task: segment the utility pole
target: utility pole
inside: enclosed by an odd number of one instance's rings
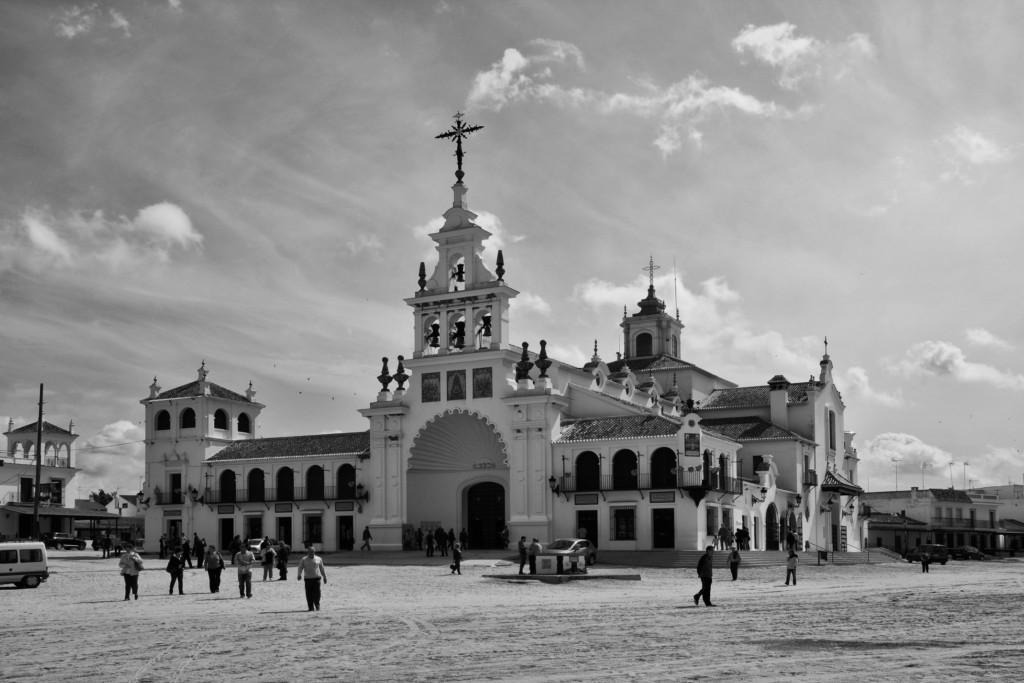
[[[41,537],[39,519],[39,494],[41,474],[41,461],[43,442],[42,443],[43,421],[43,398],[44,386],[41,382],[40,386],[38,410],[36,454],[36,467],[35,476],[33,514],[33,540],[40,540]]]

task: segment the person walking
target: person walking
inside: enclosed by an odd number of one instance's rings
[[[272,545],[268,544],[260,550],[261,558],[261,563],[263,570],[263,581],[272,580],[276,557],[276,553]]]
[[[202,569],[204,564],[206,545],[205,539],[200,539],[197,534],[194,534],[193,543],[192,542],[193,553],[196,559],[196,564],[197,568]]]
[[[212,593],[218,593],[220,585],[222,572],[224,568],[224,563],[222,555],[218,552],[215,546],[211,544],[205,547],[204,558],[205,568],[208,574],[210,591]]]
[[[791,531],[788,531],[786,535],[786,540],[787,550],[792,551],[796,551],[797,542],[795,534]]]
[[[239,553],[242,544],[239,535],[235,535],[230,542],[228,547],[231,558],[231,564],[234,565],[235,563],[235,556]]]
[[[180,547],[175,547],[171,557],[168,562],[166,569],[170,576],[169,594],[173,595],[175,584],[177,584],[179,595],[184,595],[183,582],[184,564],[183,549]]]
[[[361,545],[360,550],[371,551],[370,541],[372,540],[372,536],[368,526],[365,526],[362,535],[363,544]]]
[[[710,545],[706,547],[705,553],[700,559],[697,566],[697,572],[701,582],[701,589],[693,596],[694,604],[698,606],[702,597],[704,604],[709,607],[715,606],[711,601],[711,589],[713,577],[713,558],[714,546]]]
[[[922,550],[920,557],[922,568],[922,573],[930,573],[930,569],[929,566],[931,561],[931,557],[930,553],[926,550]]]
[[[449,550],[453,550],[456,540],[456,536],[453,528],[450,528],[447,535],[447,546]]]
[[[127,602],[130,598],[130,594],[133,594],[135,599],[138,600],[138,580],[139,574],[143,567],[143,559],[135,552],[133,544],[129,543],[124,543],[124,552],[119,561],[120,572],[124,579],[125,588],[124,599]]]
[[[280,543],[278,553],[277,564],[279,571],[279,581],[287,580],[287,565],[290,554],[290,548],[286,542],[282,540]]]
[[[321,581],[326,585],[326,575],[322,559],[315,554],[315,549],[313,545],[309,545],[306,550],[306,555],[298,562],[297,580],[305,580],[304,587],[308,611],[320,610],[321,592]]]
[[[166,534],[160,536],[158,543],[159,543],[159,559],[166,559],[167,549],[167,538]]]
[[[787,560],[786,585],[790,585],[790,578],[792,578],[792,582],[795,587],[796,583],[796,570],[798,562],[798,556],[795,550],[790,550]]]
[[[435,531],[434,535],[436,544],[441,556],[447,556],[447,536],[442,528],[438,527]]]
[[[415,541],[417,550],[423,550],[423,546],[424,536],[422,528],[417,528],[415,534]]]
[[[541,552],[542,548],[537,538],[534,537],[529,547],[529,572],[532,576],[537,574],[537,557]]]
[[[468,550],[468,534],[465,528],[462,528],[459,534],[459,542],[461,543],[461,547],[465,550]]]
[[[460,576],[461,574],[462,547],[461,543],[457,542],[456,543],[453,550],[453,562],[450,566],[452,575],[458,573]]]
[[[740,553],[738,547],[733,545],[728,556],[728,562],[733,581],[736,581],[738,577],[738,569],[741,562]]]
[[[182,562],[187,564],[189,568],[193,567],[191,556],[191,546],[186,536],[180,545]]]
[[[428,532],[425,534],[426,554],[427,557],[431,557],[434,555],[435,541],[434,535],[432,532]]]
[[[255,562],[256,558],[247,545],[242,547],[233,559],[233,563],[237,565],[238,569],[238,582],[240,597],[252,598],[252,566]]]
[[[523,570],[527,562],[527,553],[526,536],[522,536],[518,542],[518,549],[520,562],[519,573],[520,575],[525,574]]]

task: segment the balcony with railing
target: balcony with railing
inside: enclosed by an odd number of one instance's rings
[[[743,479],[694,471],[677,471],[676,473],[652,474],[647,473],[632,475],[564,476],[558,479],[560,492],[568,493],[637,490],[684,489],[699,489],[707,491],[719,491],[738,495],[742,493]]]
[[[988,520],[954,519],[943,517],[931,517],[931,523],[932,529],[940,528],[963,529],[989,529],[998,528],[998,522],[994,525]]]
[[[210,489],[200,492],[196,491],[194,501],[206,504],[237,503],[249,503],[344,500],[356,500],[351,487],[345,487],[339,496],[336,486],[326,485],[321,487],[286,487],[282,488],[270,487],[251,489],[242,488],[230,489]],[[161,492],[154,493],[154,501],[156,505],[170,505],[181,504],[188,500],[194,500],[189,492]]]

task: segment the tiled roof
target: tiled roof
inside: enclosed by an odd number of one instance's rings
[[[794,440],[808,441],[806,438],[758,417],[733,417],[729,418],[705,418],[700,421],[701,428],[730,439],[739,441]]]
[[[155,399],[168,399],[194,397],[204,396],[200,381],[197,380],[192,382],[166,391],[159,394]],[[207,382],[210,391],[210,395],[216,398],[242,402],[251,403],[251,399],[211,382]]]
[[[974,502],[963,490],[947,489],[939,489],[931,488],[930,491],[937,501],[950,502],[957,502],[970,504]]]
[[[832,470],[828,470],[822,480],[821,487],[822,491],[832,491],[840,493],[844,495],[858,495],[863,493],[863,489],[849,481],[841,475]]]
[[[65,435],[74,436],[74,434],[68,430],[57,426],[44,420],[43,423],[43,433],[55,433]],[[28,425],[14,429],[5,434],[19,434],[23,433],[38,434],[38,420]]]
[[[248,460],[317,455],[353,455],[368,456],[370,452],[370,444],[369,431],[266,438],[233,442],[210,458],[209,461]]]
[[[624,416],[562,420],[561,434],[556,442],[572,442],[631,438],[646,438],[676,435],[681,427],[679,423],[661,416],[643,415]]]
[[[745,407],[761,407],[770,405],[770,389],[768,384],[754,386],[715,390],[700,403],[700,410]],[[807,390],[809,382],[789,384],[787,400],[790,405],[803,403],[807,403]]]
[[[878,525],[883,524],[890,525],[903,525],[905,521],[908,526],[927,526],[927,522],[923,522],[910,518],[895,514],[873,512],[868,515],[865,515],[870,525]]]

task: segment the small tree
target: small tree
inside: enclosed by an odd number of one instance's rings
[[[114,499],[114,496],[105,492],[102,488],[97,492],[90,493],[90,498],[94,501],[105,507]]]

